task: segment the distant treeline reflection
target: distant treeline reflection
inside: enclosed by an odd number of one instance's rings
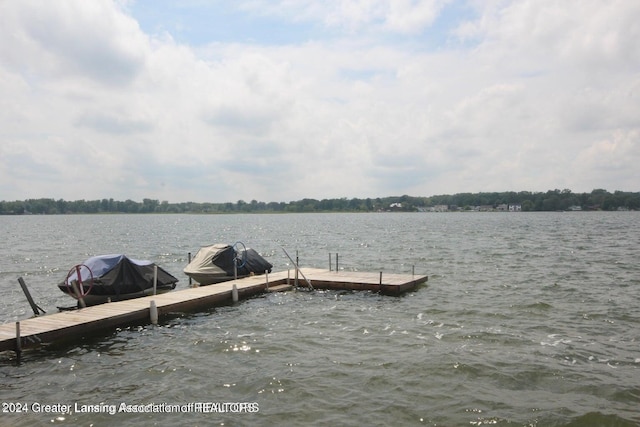
[[[602,189],[596,189],[589,193],[574,193],[570,190],[556,190],[544,192],[499,192],[463,193],[425,197],[414,197],[406,195],[375,198],[304,199],[290,202],[260,202],[256,200],[219,203],[201,203],[191,202],[173,203],[144,198],[141,203],[131,200],[119,201],[112,199],[67,201],[44,198],[19,201],[0,201],[0,214],[7,215],[38,214],[81,214],[104,213],[235,213],[358,212],[399,211],[405,212],[426,211],[480,211],[503,210],[534,211],[593,210],[640,210],[640,192],[630,192],[616,191],[612,193]]]

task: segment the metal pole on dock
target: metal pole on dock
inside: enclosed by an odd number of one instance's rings
[[[153,295],[156,295],[157,293],[157,285],[158,273],[158,269],[157,265],[154,265],[154,269],[153,284]]]
[[[232,287],[232,299],[233,303],[237,303],[239,299],[237,285],[234,283]]]
[[[18,320],[16,323],[16,354],[18,362],[20,361],[22,350],[21,342],[20,329],[20,323]]]
[[[188,252],[188,264],[192,263],[191,262],[191,252]],[[192,287],[192,279],[193,278],[189,277],[189,287]]]
[[[266,291],[269,291],[269,275],[268,277],[269,271],[267,270],[265,270],[266,284]]]
[[[285,248],[281,246],[285,254],[288,258],[293,264],[295,268],[295,286],[297,289],[298,285],[298,271],[306,281],[308,284],[310,289],[314,289],[312,285],[310,280],[306,278],[306,277],[302,271],[300,271],[297,261],[294,261],[293,260],[287,252]],[[297,254],[296,256],[296,260],[298,259]]]
[[[336,272],[340,271],[339,270],[339,266],[338,262],[339,256],[338,258],[338,254],[336,251]]]
[[[299,261],[298,250],[296,250],[296,255],[295,268],[296,266],[295,273],[295,285],[296,289],[299,285],[298,282],[298,277]]]
[[[332,271],[332,261],[331,254],[329,251],[329,271]]]

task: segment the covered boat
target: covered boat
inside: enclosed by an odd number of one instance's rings
[[[81,296],[86,305],[94,305],[106,302],[109,300],[114,301],[136,298],[154,294],[154,281],[155,267],[157,267],[157,279],[155,279],[155,293],[163,293],[174,289],[178,279],[160,267],[150,261],[142,260],[135,260],[121,254],[107,255],[95,256],[72,268],[69,272],[65,280],[58,284],[60,290],[70,296],[77,299]],[[78,290],[79,296],[74,290],[74,284]]]
[[[238,242],[232,246],[227,244],[217,244],[201,247],[189,264],[183,269],[184,273],[200,284],[207,285],[235,279],[236,269],[238,278],[270,272],[273,266],[256,251],[253,249],[244,247],[244,245]]]

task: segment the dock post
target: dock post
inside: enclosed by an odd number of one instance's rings
[[[380,271],[379,278],[379,283],[381,287],[382,285],[382,271]]]
[[[188,252],[188,264],[192,263],[191,262],[191,252]],[[193,278],[189,277],[189,287],[192,287],[192,279]]]
[[[412,265],[412,278],[416,277],[415,276],[415,265]]]
[[[295,287],[297,288],[299,285],[298,280],[299,262],[298,250],[296,250],[296,254],[295,269]]]
[[[268,272],[269,274],[268,270],[265,270],[266,282],[266,290],[268,293],[269,289],[269,281]]]
[[[20,362],[22,350],[21,342],[20,329],[20,323],[18,320],[16,323],[16,354],[18,363]]]
[[[158,266],[154,264],[153,286],[153,295],[156,295],[157,293],[157,288],[158,270]]]
[[[339,256],[338,258],[338,254],[336,251],[336,272],[339,272],[339,266],[338,262]]]
[[[332,259],[330,251],[329,254],[329,271],[332,271]]]
[[[150,303],[150,320],[153,325],[157,325],[158,323],[158,309],[155,300],[151,300]]]
[[[239,298],[237,286],[234,282],[232,289],[232,301],[235,303],[237,303],[239,299]]]

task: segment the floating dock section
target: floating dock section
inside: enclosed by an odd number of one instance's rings
[[[297,282],[298,286],[316,289],[347,290],[367,290],[389,295],[400,295],[427,281],[428,277],[409,274],[403,274],[332,271],[322,269],[302,268],[297,273],[287,271],[266,275],[254,276],[212,285],[190,288],[147,297],[109,303],[47,315],[34,317],[17,322],[0,325],[0,351],[15,351],[19,354],[23,349],[62,340],[74,340],[95,332],[112,329],[134,323],[153,323],[164,316],[177,313],[198,311],[225,304],[266,292],[289,290]]]

